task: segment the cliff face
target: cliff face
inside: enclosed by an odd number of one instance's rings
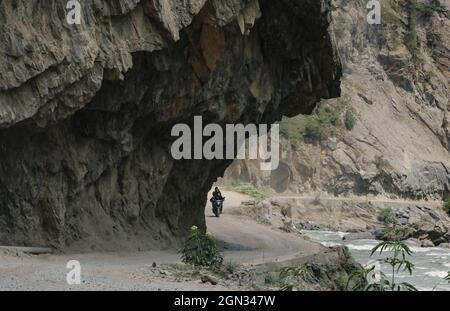
[[[280,169],[269,176],[263,176],[257,172],[251,162],[237,163],[229,171],[230,175],[239,175],[254,182],[271,186],[280,191],[289,190],[304,193],[322,191],[334,195],[354,194],[359,195],[371,194],[395,198],[422,199],[440,199],[450,195],[449,117],[450,113],[450,34],[449,1],[395,0],[381,0],[381,25],[369,25],[366,20],[366,0],[339,0],[333,2],[333,26],[335,30],[338,48],[343,63],[342,98],[322,102],[314,117],[297,117],[281,123],[284,136],[284,152]]]
[[[309,113],[320,99],[340,96],[340,63],[337,57],[330,28],[330,0],[288,0],[282,1],[258,0],[102,0],[82,1],[82,25],[67,25],[66,20],[65,1],[0,1],[0,244],[95,247],[107,250],[128,244],[129,248],[162,246],[172,242],[193,224],[204,226],[204,209],[207,191],[228,165],[229,161],[174,161],[170,153],[172,125],[179,122],[190,123],[194,115],[202,115],[205,121],[220,123],[271,123],[286,115]]]

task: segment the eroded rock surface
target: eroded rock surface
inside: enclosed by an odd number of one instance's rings
[[[320,99],[339,96],[341,71],[330,26],[330,0],[304,0],[271,1],[267,0],[167,0],[95,0],[82,2],[82,22],[79,26],[66,24],[66,1],[21,0],[0,2],[0,244],[49,245],[56,247],[111,249],[160,247],[173,242],[193,224],[204,227],[204,208],[207,192],[217,177],[222,175],[229,161],[174,161],[170,153],[170,128],[177,122],[191,123],[193,115],[202,115],[205,121],[220,123],[271,123],[285,115],[310,112]]]
[[[450,196],[449,120],[450,116],[450,35],[449,0],[400,0],[380,1],[382,8],[381,25],[369,25],[366,19],[368,13],[366,0],[338,0],[333,2],[333,23],[339,52],[343,65],[342,94],[341,98],[321,103],[323,109],[331,108],[332,114],[322,110],[321,123],[309,123],[309,133],[305,128],[306,120],[301,118],[283,122],[285,126],[282,164],[279,169],[269,176],[260,174],[250,161],[235,163],[228,175],[262,186],[269,186],[279,192],[289,190],[300,193],[326,192],[331,195],[374,195],[391,198],[424,199],[441,199]],[[347,128],[346,122],[347,114],[354,116],[353,124]]]

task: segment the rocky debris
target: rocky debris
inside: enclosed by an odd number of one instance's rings
[[[51,248],[37,247],[22,247],[4,246],[0,246],[0,250],[8,250],[13,252],[20,253],[35,255],[49,254],[53,253],[53,249]]]
[[[172,274],[172,273],[166,270],[159,270],[159,273],[163,278],[167,276],[171,276]]]
[[[434,247],[435,245],[431,240],[423,239],[421,241],[421,245],[419,246],[424,247]]]
[[[306,220],[302,221],[296,222],[296,227],[300,230],[328,230],[330,229],[324,226],[315,224],[310,222]]]
[[[267,209],[258,208],[263,204],[254,202],[243,209],[254,212],[245,214],[263,221],[265,214],[264,210],[271,210],[270,222],[266,223],[279,228],[285,228],[290,224],[294,224],[296,231],[307,230],[338,231],[351,233],[345,236],[343,240],[375,239],[382,240],[386,239],[382,228],[388,225],[377,217],[383,208],[391,207],[395,224],[407,228],[408,232],[404,239],[416,239],[419,245],[437,245],[450,242],[450,218],[442,208],[440,202],[418,203],[403,201],[387,201],[374,199],[363,201],[359,198],[342,198],[328,197],[312,198],[299,196],[286,198],[280,197],[270,198],[264,203],[270,205]],[[253,209],[248,208],[253,205]]]
[[[347,248],[339,246],[336,247],[325,248],[324,252],[305,258],[296,258],[289,260],[277,262],[272,262],[256,265],[249,267],[241,267],[230,276],[230,282],[241,285],[250,286],[254,289],[259,290],[280,290],[280,272],[282,268],[305,266],[312,277],[304,281],[309,288],[316,290],[344,290],[348,279],[354,271],[360,267],[351,256]]]
[[[409,237],[416,238],[422,241],[422,246],[437,246],[441,244],[450,242],[450,224],[448,216],[442,211],[434,210],[428,207],[421,205],[414,205],[416,206],[411,206],[404,210],[400,211],[396,211],[396,222],[401,225],[403,225],[410,229]]]
[[[415,244],[425,247],[431,247],[438,246],[443,243],[448,243],[450,240],[450,224],[449,219],[445,212],[430,208],[423,205],[411,205],[400,210],[398,209],[395,210],[395,221],[398,226],[401,226],[407,229],[406,239]],[[381,229],[375,231],[375,237],[380,240],[383,240],[387,238]]]
[[[422,246],[422,242],[418,239],[413,238],[409,238],[404,241],[406,245],[407,245],[411,247],[420,247]]]
[[[191,123],[194,115],[204,115],[204,123],[273,123],[283,116],[311,112],[319,100],[340,95],[341,68],[331,26],[330,1],[290,0],[286,1],[254,0],[221,1],[217,0],[161,1],[139,0],[102,0],[83,3],[82,25],[66,25],[65,3],[60,1],[20,0],[0,2],[0,51],[0,243],[10,245],[49,245],[59,249],[69,248],[91,250],[153,248],[174,244],[194,224],[205,230],[204,209],[207,191],[231,162],[227,160],[174,161],[169,151],[172,140],[170,133],[174,123]]]
[[[201,282],[204,283],[210,283],[212,285],[217,285],[219,283],[218,279],[212,276],[208,275],[202,275],[201,278]]]
[[[346,247],[337,246],[329,248],[329,256],[324,256],[312,259],[307,263],[307,266],[317,283],[318,289],[340,291],[347,290],[347,284],[353,272],[361,267],[352,257]]]
[[[366,231],[368,232],[363,232],[351,233],[346,235],[341,239],[344,240],[349,241],[353,240],[370,239],[374,239],[376,238],[376,234],[375,231]]]
[[[450,243],[441,243],[439,246],[439,247],[444,248],[450,249]]]

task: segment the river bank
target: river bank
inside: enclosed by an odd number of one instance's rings
[[[414,285],[418,290],[429,291],[435,290],[440,291],[450,291],[450,284],[446,283],[443,279],[450,270],[450,249],[435,247],[418,247],[410,246],[413,253],[409,259],[415,266],[412,276],[406,273],[400,273],[398,277],[400,282],[408,282]],[[376,254],[372,257],[370,255],[372,248],[380,242],[372,239],[350,240],[343,240],[343,238],[350,233],[326,231],[304,231],[304,233],[314,241],[318,241],[325,246],[346,246],[355,260],[362,265],[374,265],[374,261],[383,257]],[[382,272],[390,274],[386,267],[380,266]]]

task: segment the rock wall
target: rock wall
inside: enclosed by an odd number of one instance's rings
[[[311,112],[319,99],[339,96],[341,70],[330,25],[330,0],[286,0],[282,1],[256,0],[100,0],[82,1],[82,25],[66,25],[66,1],[7,0],[0,2],[0,245],[49,245],[61,249],[114,249],[162,247],[175,242],[193,223],[205,228],[204,211],[207,192],[217,177],[222,175],[230,161],[173,161],[170,151],[172,125],[179,122],[191,123],[194,115],[202,115],[205,120],[218,123],[271,123],[286,115]]]
[[[231,168],[228,174],[233,176],[233,170],[243,172],[240,178],[281,191],[289,190],[301,193],[323,192],[332,195],[378,195],[392,198],[423,199],[441,199],[450,196],[449,120],[450,116],[450,34],[449,1],[395,0],[381,0],[381,25],[371,25],[366,22],[367,9],[365,0],[339,0],[333,2],[333,25],[336,35],[338,49],[343,63],[342,98],[321,102],[322,107],[329,107],[337,117],[335,124],[320,123],[322,139],[305,139],[305,133],[294,126],[306,121],[302,118],[292,119],[286,125],[294,127],[289,135],[285,135],[282,161],[284,165],[280,170],[268,176],[261,175],[250,161],[233,164],[241,168]],[[346,112],[351,112],[356,120],[352,128],[347,129],[345,124]],[[320,130],[310,126],[314,130]]]

